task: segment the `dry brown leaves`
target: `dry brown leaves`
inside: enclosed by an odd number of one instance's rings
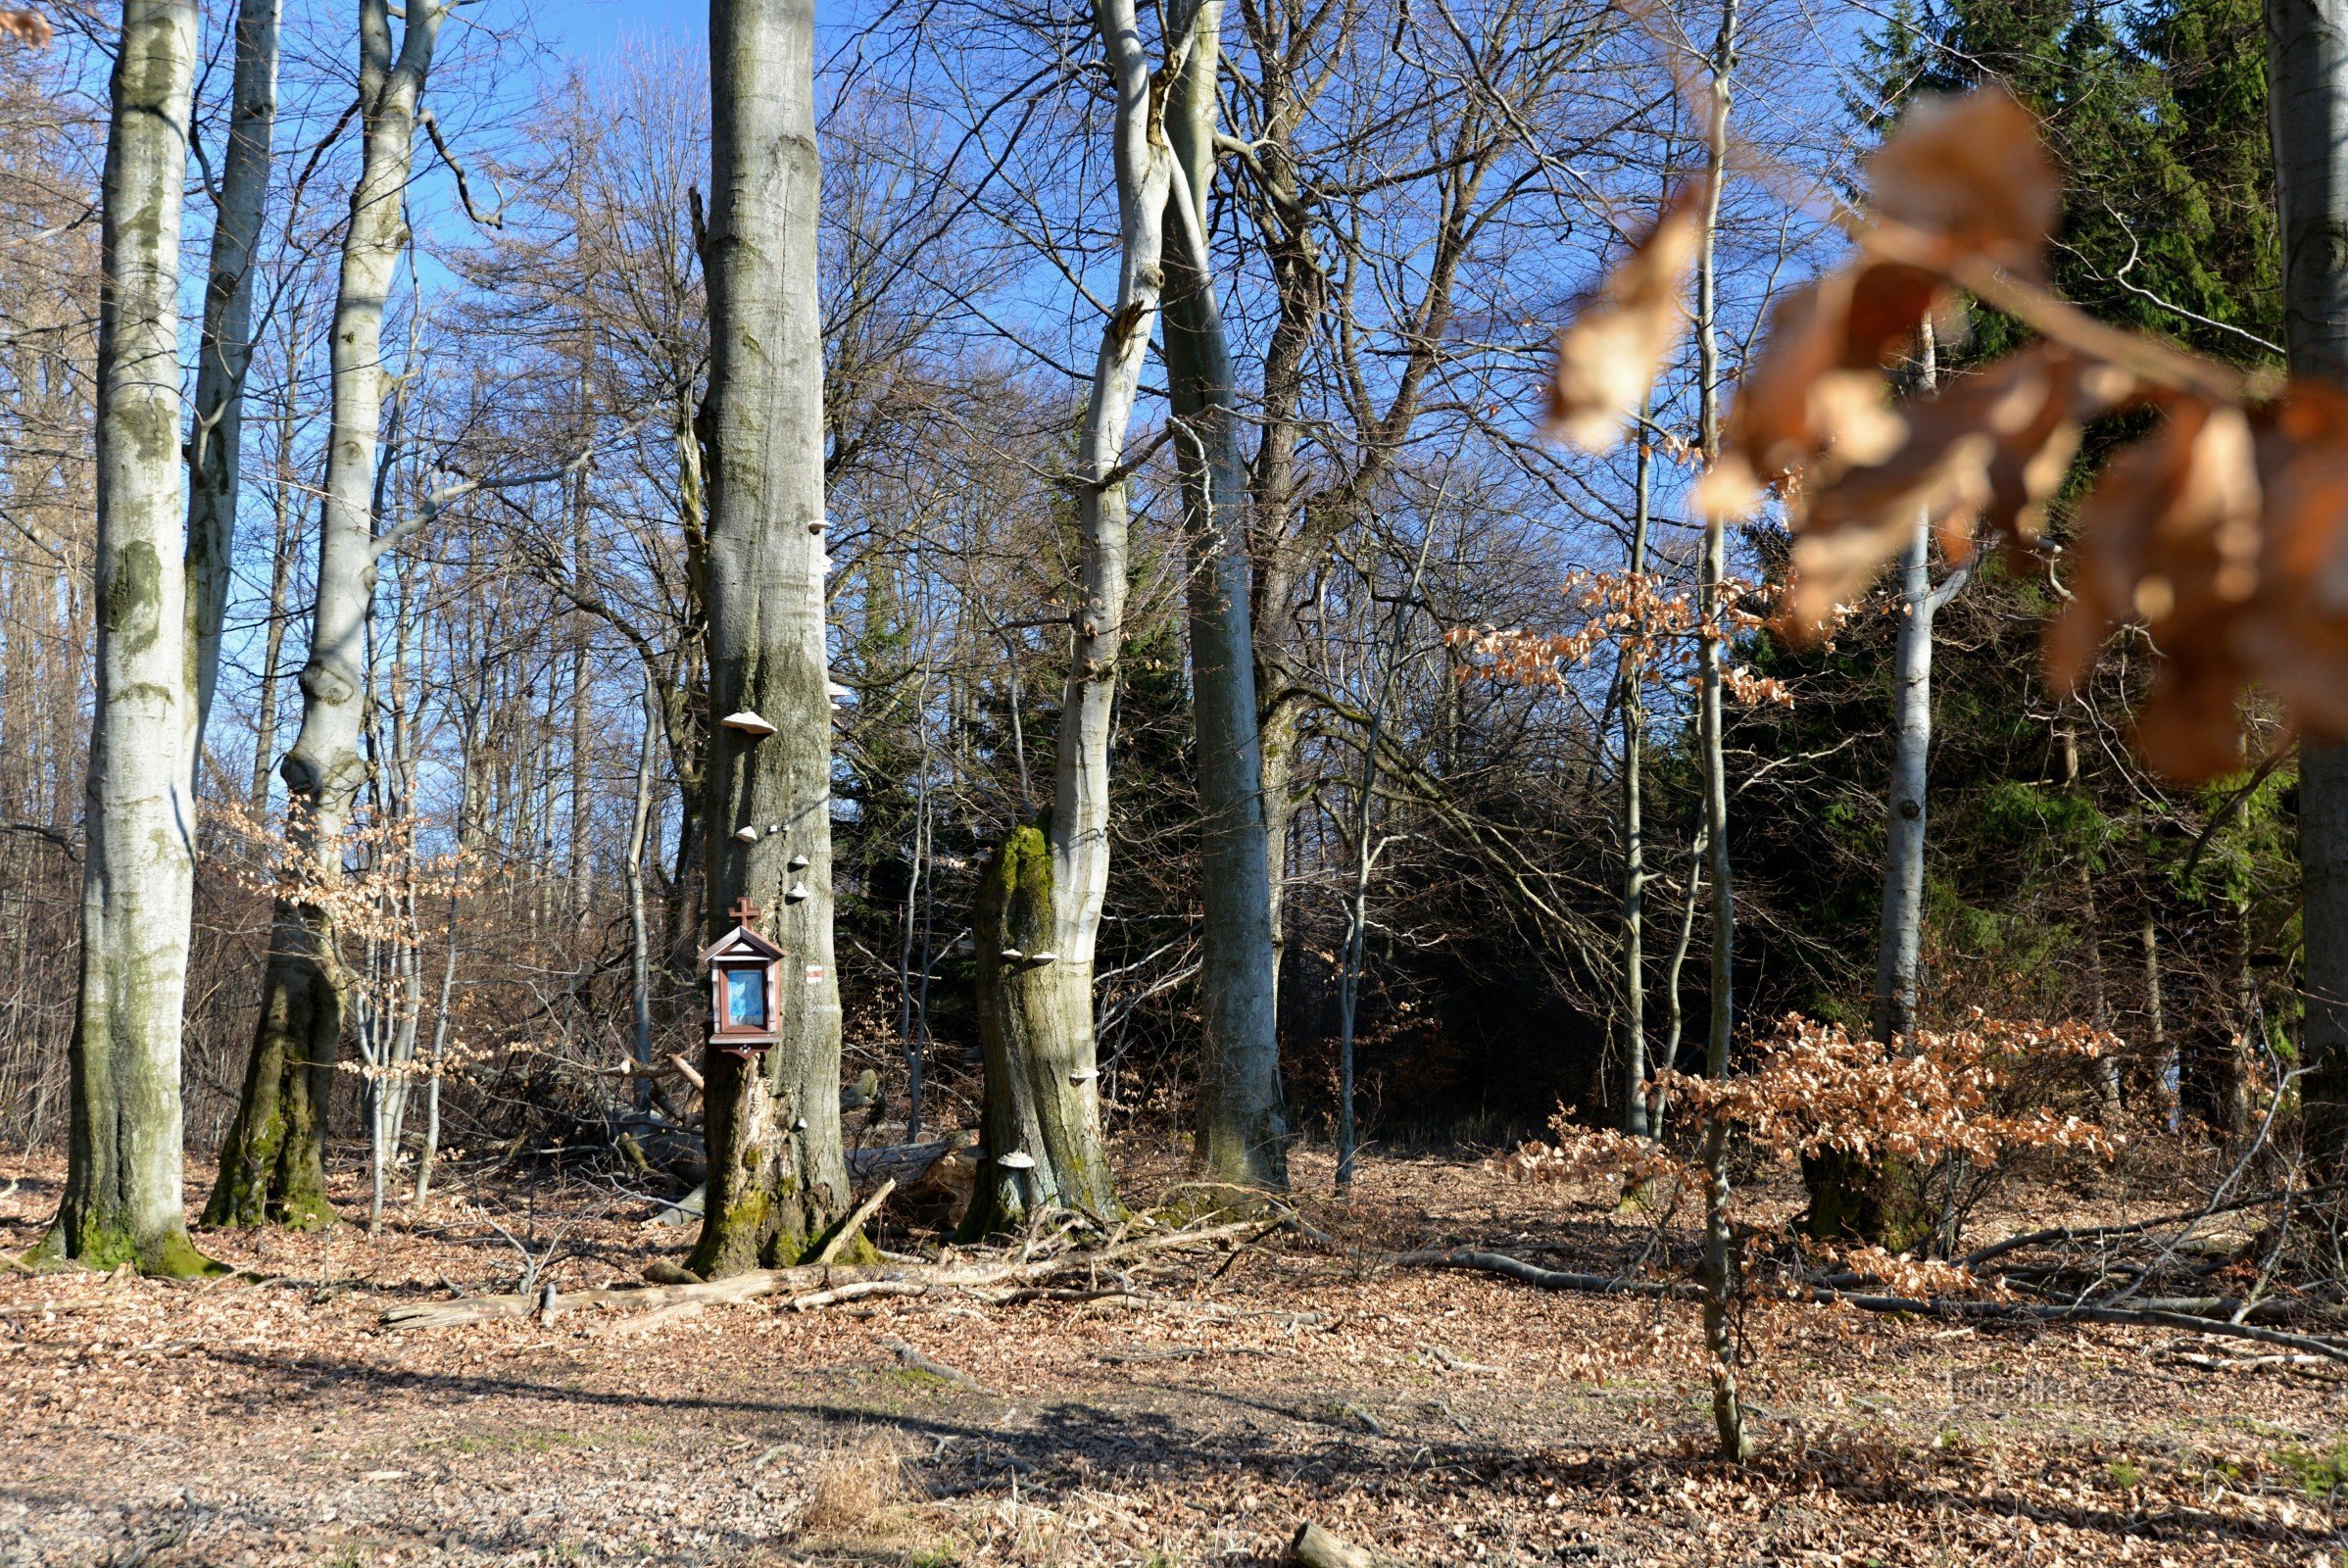
[[[809,1314],[733,1306],[623,1343],[520,1318],[405,1339],[373,1327],[386,1298],[511,1282],[514,1254],[480,1218],[577,1225],[563,1286],[625,1276],[686,1241],[587,1187],[541,1184],[442,1199],[378,1235],[204,1239],[267,1285],[0,1274],[0,1379],[12,1403],[0,1446],[0,1562],[49,1565],[605,1564],[691,1568],[955,1560],[974,1568],[1143,1568],[1151,1562],[1275,1562],[1300,1517],[1414,1562],[1829,1563],[2307,1564],[2334,1543],[2337,1519],[2305,1496],[2281,1453],[2330,1450],[2336,1391],[2273,1371],[2214,1373],[2156,1361],[2161,1336],[2127,1330],[1948,1333],[1944,1324],[1758,1304],[1747,1315],[1753,1397],[1771,1411],[1761,1457],[1741,1469],[1711,1459],[1707,1417],[1684,1397],[1702,1349],[1687,1316],[1629,1299],[1551,1295],[1492,1279],[1357,1268],[1349,1255],[1300,1247],[1251,1251],[1183,1310],[909,1301]],[[1496,1180],[1466,1162],[1364,1152],[1353,1200],[1313,1217],[1364,1250],[1501,1235],[1566,1250],[1576,1265],[1629,1270],[1647,1246],[1647,1216],[1615,1214],[1616,1188],[1590,1195]],[[0,1163],[0,1247],[28,1247],[54,1206],[62,1160]],[[2014,1197],[1998,1227],[2124,1216],[2049,1187]],[[883,1347],[900,1338],[979,1378],[987,1395],[908,1372]],[[1129,1192],[1183,1177],[1179,1158],[1119,1149]],[[1797,1182],[1763,1172],[1753,1201],[1776,1222],[1801,1200]],[[1298,1191],[1327,1192],[1332,1156],[1304,1148],[1294,1159]],[[363,1201],[356,1164],[343,1165],[337,1196]]]
[[[1927,1161],[1961,1153],[1986,1166],[2013,1149],[2045,1149],[2110,1156],[2117,1151],[2118,1136],[2096,1124],[2047,1109],[2012,1112],[2001,1103],[2019,1069],[2066,1059],[2093,1059],[2119,1049],[2117,1038],[2080,1022],[2048,1023],[1989,1019],[1977,1012],[1964,1027],[1895,1038],[1889,1045],[1851,1036],[1845,1028],[1789,1013],[1759,1047],[1750,1070],[1719,1081],[1666,1070],[1652,1078],[1650,1090],[1702,1120],[1726,1120],[1765,1152],[1786,1158],[1838,1151],[1869,1160],[1888,1155]],[[1562,1114],[1553,1125],[1555,1142],[1527,1144],[1494,1167],[1514,1178],[1570,1184],[1602,1175],[1637,1184],[1667,1176],[1691,1176],[1695,1167],[1651,1140],[1578,1127]]]
[[[1689,324],[1684,297],[1696,259],[1707,181],[1697,180],[1682,186],[1652,228],[1634,244],[1559,339],[1545,429],[1551,437],[1599,453],[1617,444]]]
[[[1738,633],[1763,625],[1762,618],[1743,607],[1760,590],[1744,578],[1725,577],[1715,598],[1718,613],[1706,619],[1691,594],[1668,587],[1661,573],[1577,569],[1566,574],[1560,592],[1584,618],[1572,632],[1547,634],[1521,629],[1458,627],[1445,631],[1444,642],[1460,654],[1459,679],[1481,676],[1504,684],[1559,690],[1602,649],[1624,662],[1628,676],[1643,683],[1666,678],[1672,667],[1667,656],[1675,646],[1711,641],[1730,646]],[[1791,707],[1792,693],[1782,681],[1731,665],[1722,672],[1730,699],[1748,707]]]
[[[36,12],[22,10],[0,10],[0,37],[7,37],[30,47],[43,48],[53,42],[53,27],[46,18]]]
[[[2244,765],[2238,707],[2246,687],[2263,686],[2280,696],[2296,727],[2327,740],[2348,736],[2348,397],[2328,386],[2295,381],[2267,404],[2254,378],[2090,319],[2038,287],[2061,188],[2030,114],[1996,88],[1915,106],[1868,166],[1870,212],[1850,223],[1857,259],[1781,300],[1727,417],[1722,456],[1698,486],[1698,504],[1714,517],[1741,516],[1776,492],[1794,537],[1792,579],[1775,622],[1790,639],[1813,640],[1929,520],[1949,560],[1967,560],[1981,533],[2017,552],[2034,547],[2090,421],[2130,409],[2159,412],[2155,429],[2114,458],[2080,509],[2076,595],[2050,636],[2049,664],[2059,685],[2077,685],[2113,627],[2138,623],[2169,662],[2139,719],[2139,744],[2156,768],[2193,780]],[[1609,409],[1635,408],[1679,337],[1657,289],[1678,286],[1670,259],[1693,254],[1683,194],[1622,283],[1602,292],[1611,319],[1638,305],[1650,328],[1630,355],[1619,319],[1605,332],[1567,331],[1576,386],[1604,388]],[[1953,328],[1968,289],[2038,331],[2041,340],[1932,395],[1895,402],[1888,367],[1914,350],[1925,327]],[[1590,414],[1573,438],[1620,425]],[[1610,372],[1595,361],[1617,344]]]

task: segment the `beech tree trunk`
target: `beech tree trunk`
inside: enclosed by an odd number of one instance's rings
[[[281,0],[243,0],[236,16],[229,135],[220,176],[187,458],[190,479],[185,556],[188,647],[192,662],[188,743],[192,778],[202,767],[202,742],[217,683],[220,636],[230,588],[241,443],[242,401],[252,353],[251,309],[258,241],[266,213],[273,136]]]
[[[840,1133],[841,1009],[834,962],[830,810],[831,730],[825,618],[823,365],[817,305],[818,152],[813,110],[813,0],[711,0],[712,179],[705,259],[712,334],[707,422],[710,455],[707,555],[709,670],[705,843],[705,930],[711,940],[735,923],[726,910],[744,896],[761,906],[760,930],[785,950],[779,1043],[753,1062],[712,1047],[705,1053],[708,1183],[702,1234],[688,1266],[708,1278],[799,1259],[846,1210],[850,1192]],[[765,716],[777,732],[759,739],[717,722],[744,708]]]
[[[1706,527],[1700,583],[1702,615],[1715,634],[1701,637],[1699,662],[1699,734],[1703,767],[1705,830],[1713,912],[1706,1072],[1716,1082],[1730,1072],[1733,1024],[1734,900],[1727,833],[1727,794],[1723,722],[1726,548],[1726,519],[1714,515]],[[1707,1124],[1699,1153],[1703,1174],[1704,1242],[1700,1275],[1703,1327],[1711,1374],[1716,1434],[1723,1457],[1741,1462],[1750,1452],[1736,1369],[1736,1348],[1729,1314],[1738,1289],[1738,1268],[1728,1214],[1730,1187],[1726,1121],[1714,1116]],[[1699,359],[1700,443],[1706,466],[1718,461],[1721,372],[1717,336],[1716,236],[1727,151],[1739,9],[1737,0],[1726,0],[1710,63],[1711,99],[1708,138],[1709,188],[1705,199],[1697,276],[1696,330]]]
[[[1912,1038],[1917,1027],[1932,719],[1932,674],[1937,611],[1970,580],[1970,565],[1958,567],[1936,587],[1931,579],[1932,517],[1920,514],[1901,559],[1899,580],[1901,618],[1894,651],[1893,758],[1886,803],[1886,841],[1871,1027],[1875,1038],[1887,1045]],[[1838,1151],[1802,1161],[1810,1200],[1806,1228],[1822,1240],[1858,1240],[1903,1251],[1926,1243],[1936,1222],[1925,1203],[1921,1172],[1896,1155],[1874,1162]],[[1937,385],[1936,343],[1929,320],[1921,336],[1919,390],[1929,393]]]
[[[1163,341],[1172,412],[1183,426],[1176,439],[1189,557],[1188,610],[1201,834],[1202,955],[1198,985],[1202,1022],[1197,1160],[1207,1177],[1249,1188],[1286,1190],[1288,1131],[1278,1062],[1271,874],[1252,637],[1247,492],[1231,359],[1206,241],[1207,195],[1214,173],[1221,0],[1169,9],[1198,40],[1165,97],[1166,134],[1174,150],[1175,181],[1167,205],[1169,285]]]
[[[1644,956],[1645,850],[1642,812],[1645,663],[1642,651],[1645,629],[1643,623],[1628,628],[1636,643],[1622,652],[1618,676],[1623,751],[1620,811],[1625,853],[1622,892],[1623,955],[1624,1131],[1634,1137],[1649,1136],[1651,1122],[1647,1085],[1650,1070],[1645,1034]],[[1652,438],[1642,423],[1637,434],[1633,534],[1627,567],[1636,594],[1645,573],[1651,519]]]
[[[111,119],[104,176],[96,449],[97,598],[96,690],[86,791],[81,976],[70,1059],[69,1168],[58,1215],[35,1256],[181,1276],[210,1268],[186,1238],[182,1200],[181,1018],[192,906],[194,804],[184,737],[191,728],[180,426],[177,284],[188,117],[199,33],[195,0],[126,0],[111,87]]]
[[[1122,238],[1119,290],[1099,349],[1078,462],[1078,506],[1082,555],[1057,747],[1053,806],[999,845],[980,885],[974,923],[981,1034],[985,1059],[984,1152],[960,1232],[972,1238],[1015,1230],[1037,1204],[1055,1204],[1104,1216],[1116,1208],[1114,1186],[1101,1139],[1093,989],[1095,955],[1109,867],[1109,747],[1128,588],[1129,490],[1117,472],[1164,284],[1164,233],[1174,168],[1133,0],[1098,0],[1096,15],[1118,99],[1112,136]],[[1168,39],[1169,68],[1198,46],[1195,32]]]
[[[344,833],[369,767],[360,748],[367,705],[367,646],[378,553],[374,509],[384,378],[380,339],[386,303],[408,235],[404,213],[418,104],[448,5],[413,0],[395,52],[388,0],[361,0],[359,29],[363,156],[343,245],[330,353],[332,404],[310,654],[299,680],[304,699],[301,728],[278,769],[287,789],[289,853],[306,884],[276,902],[258,1019],[237,1116],[228,1131],[205,1220],[216,1225],[317,1227],[334,1222],[324,1192],[322,1142],[351,990],[327,895],[341,881]]]
[[[2266,0],[2270,126],[2277,175],[2285,344],[2292,374],[2348,382],[2348,252],[2339,241],[2348,224],[2348,0]],[[2302,748],[2300,805],[2306,1004],[2300,1084],[2307,1151],[2321,1172],[2336,1178],[2348,1164],[2348,744],[2307,744]]]

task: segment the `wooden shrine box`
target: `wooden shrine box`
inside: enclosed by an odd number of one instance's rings
[[[701,958],[709,975],[711,1005],[710,1045],[750,1057],[772,1047],[779,1038],[780,970],[786,952],[751,927],[761,911],[746,898],[727,911],[738,924],[704,952]]]

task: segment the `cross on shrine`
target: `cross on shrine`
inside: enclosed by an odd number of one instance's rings
[[[760,918],[763,912],[753,900],[746,896],[738,900],[728,910],[728,915],[742,925],[747,925]]]

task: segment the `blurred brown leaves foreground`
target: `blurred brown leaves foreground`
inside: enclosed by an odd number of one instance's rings
[[[2022,561],[2038,553],[2047,506],[2065,486],[2089,422],[2117,415],[2151,416],[2148,431],[2114,453],[2077,507],[2076,557],[2046,647],[2050,680],[2066,690],[2081,679],[2113,627],[2137,623],[2166,659],[2138,718],[2138,745],[2155,768],[2198,781],[2244,765],[2237,701],[2254,684],[2278,696],[2297,729],[2325,740],[2348,734],[2348,393],[2325,382],[2250,374],[2094,319],[2045,289],[2045,257],[2060,211],[2060,180],[2028,111],[1996,88],[1918,104],[1868,163],[1866,210],[1846,217],[1854,258],[1778,302],[1725,421],[1720,458],[1698,484],[1694,501],[1713,519],[1743,517],[1774,494],[1793,538],[1791,573],[1773,623],[1783,636],[1807,642],[1829,629],[1928,517],[1950,560],[1967,560],[1985,536]],[[1593,451],[1616,443],[1688,331],[1687,286],[1700,249],[1700,175],[1619,263],[1560,340],[1549,432]],[[1899,396],[1892,376],[1931,327],[1945,340],[1963,327],[1965,295],[2023,322],[2036,340],[1932,392]]]

